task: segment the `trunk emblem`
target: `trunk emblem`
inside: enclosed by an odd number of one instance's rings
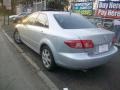
[[[104,40],[107,41],[108,41],[108,39],[106,35],[104,35]]]

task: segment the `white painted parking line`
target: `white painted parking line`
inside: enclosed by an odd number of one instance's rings
[[[34,67],[37,71],[38,76],[42,79],[51,90],[59,90],[59,89],[47,76],[43,71],[40,71],[40,67],[27,55],[26,55],[20,47],[13,41],[11,37],[9,37],[7,33],[3,30],[4,35],[5,35],[10,42],[11,43],[16,47],[19,52],[21,52],[21,54],[25,59],[26,60]]]
[[[28,56],[24,53],[21,53],[26,60],[38,71],[40,70],[39,66]]]
[[[56,85],[48,78],[46,74],[45,75],[42,71],[38,71],[38,74],[46,84],[50,87],[51,87],[51,90],[59,90],[57,86],[56,88]]]
[[[7,34],[8,33],[5,33],[4,29],[3,32],[4,34],[10,42],[16,47],[19,52],[23,53],[23,50],[16,44],[14,42]]]
[[[2,38],[2,36],[0,35],[0,39],[1,41],[4,41],[4,39]],[[1,34],[1,33],[0,33]]]
[[[36,63],[35,62],[34,63],[32,59],[28,57],[20,47],[15,43],[14,42],[5,32],[4,30],[3,32],[10,42],[16,47],[19,52],[21,52],[22,56],[34,67],[37,71],[40,70],[40,69]]]

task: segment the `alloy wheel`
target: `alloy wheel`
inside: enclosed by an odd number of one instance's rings
[[[14,33],[14,39],[16,43],[21,43],[21,41],[20,36],[18,31],[16,30]]]
[[[47,68],[51,67],[51,55],[49,50],[45,49],[43,49],[42,52],[42,60],[45,67]]]

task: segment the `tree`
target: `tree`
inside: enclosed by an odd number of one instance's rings
[[[23,4],[31,4],[34,3],[32,2],[36,0],[21,0],[20,1],[20,3]]]
[[[3,0],[0,0],[0,2],[2,5],[3,7]]]
[[[64,6],[68,5],[68,0],[48,0],[48,5],[47,3],[48,8],[52,9],[63,10],[64,8]]]

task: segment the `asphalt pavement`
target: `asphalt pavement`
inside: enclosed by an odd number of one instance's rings
[[[42,79],[37,75],[35,70],[29,63],[25,61],[23,57],[17,49],[10,43],[9,42],[3,33],[1,27],[0,30],[0,90],[50,90],[50,89]],[[0,23],[1,25],[1,21]]]
[[[111,59],[108,63],[102,66],[92,69],[91,69],[86,72],[84,72],[80,70],[70,70],[59,67],[53,72],[46,71],[42,65],[42,64],[40,60],[39,55],[37,54],[25,45],[23,44],[22,44],[18,46],[24,50],[24,51],[41,69],[56,85],[60,90],[63,90],[63,88],[68,88],[70,90],[120,90],[120,51],[113,57]],[[4,25],[3,27],[6,33],[12,38],[13,33],[14,29],[13,25]]]

